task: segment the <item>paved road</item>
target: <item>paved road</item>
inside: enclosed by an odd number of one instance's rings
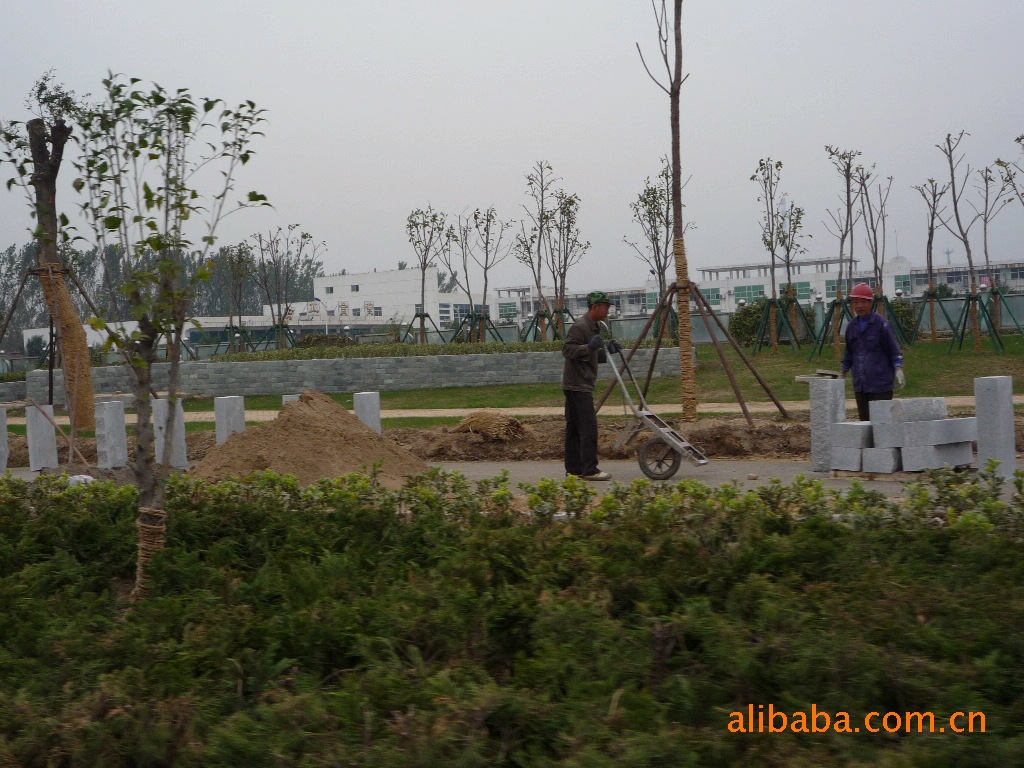
[[[832,478],[828,474],[811,472],[807,460],[713,460],[701,468],[685,462],[670,482],[693,479],[712,486],[735,482],[743,489],[750,489],[770,483],[774,477],[788,485],[799,475],[819,480],[828,488],[844,491],[850,488],[853,480],[849,478]],[[516,462],[444,462],[436,465],[447,471],[459,471],[472,481],[496,477],[504,470],[509,471],[511,488],[518,491],[520,483],[535,484],[543,478],[561,479],[565,473],[560,461],[520,461]],[[644,477],[635,460],[602,461],[602,468],[612,474],[612,482],[593,483],[595,490],[603,491],[610,488],[613,482],[627,483]],[[891,499],[905,496],[905,481],[902,475],[899,480],[877,479],[858,479],[865,488],[882,493]],[[28,480],[38,475],[25,468],[9,469],[13,476]],[[1019,459],[1018,468],[1024,468]]]

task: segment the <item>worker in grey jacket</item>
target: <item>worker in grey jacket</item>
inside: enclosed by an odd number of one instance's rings
[[[565,397],[565,467],[567,475],[575,475],[591,481],[610,480],[610,474],[599,469],[597,456],[598,430],[593,395],[599,361],[603,361],[604,343],[599,331],[598,323],[607,317],[611,302],[603,291],[595,291],[587,294],[588,311],[575,322],[567,334],[562,350],[564,360],[562,387]]]

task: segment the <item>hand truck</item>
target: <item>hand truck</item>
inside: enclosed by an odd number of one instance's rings
[[[608,359],[627,404],[635,418],[634,423],[627,428],[616,444],[617,449],[626,446],[643,430],[653,433],[636,451],[640,470],[649,478],[659,481],[668,480],[678,471],[683,455],[698,467],[708,464],[708,458],[696,447],[691,444],[665,421],[651,411],[623,353],[621,345],[613,341],[609,342]],[[636,403],[623,378],[623,372],[627,375],[636,396]],[[616,352],[621,362],[621,372],[612,356]]]

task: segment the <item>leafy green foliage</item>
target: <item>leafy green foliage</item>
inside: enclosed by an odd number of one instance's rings
[[[900,327],[907,336],[912,333],[915,325],[917,314],[917,307],[910,301],[904,298],[898,298],[890,302],[895,316],[895,320],[899,323]]]
[[[448,344],[415,344],[401,343],[377,344],[358,344],[350,346],[326,346],[304,347],[248,353],[237,353],[215,356],[216,361],[241,362],[261,360],[293,360],[300,359],[394,357],[512,353],[534,351],[559,351],[562,347],[562,341],[504,343],[496,342]]]
[[[827,491],[817,481],[773,482],[751,493],[687,480],[670,487],[639,480],[596,498],[591,487],[572,479],[527,488],[526,511],[514,500],[505,476],[471,486],[461,475],[435,472],[413,480],[400,493],[381,490],[368,476],[348,475],[301,490],[292,479],[267,473],[213,485],[178,477],[167,486],[167,543],[151,562],[149,593],[130,608],[123,600],[134,568],[135,491],[101,483],[70,489],[62,479],[0,480],[0,758],[20,765],[813,765],[1020,765],[1024,615],[1024,475],[1016,475],[1011,501],[1000,500],[1001,482],[988,470],[977,480],[951,472],[932,473],[897,502],[857,486],[845,494]],[[985,711],[987,734],[878,736],[732,735],[726,729],[729,712],[769,701],[790,710],[818,707],[860,716],[871,710]]]
[[[736,310],[729,319],[728,330],[740,346],[749,346],[753,344],[759,323],[761,319],[767,299],[761,298]]]

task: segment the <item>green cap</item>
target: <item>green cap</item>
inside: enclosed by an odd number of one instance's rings
[[[611,301],[605,292],[601,291],[593,291],[587,294],[587,301],[588,307],[601,303],[611,305]]]

